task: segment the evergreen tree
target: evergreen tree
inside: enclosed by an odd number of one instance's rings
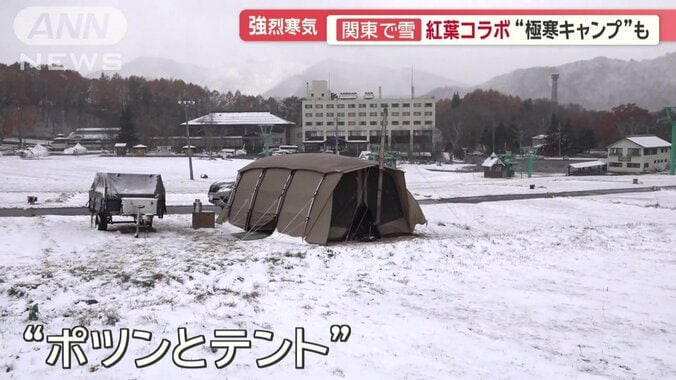
[[[576,140],[576,144],[577,152],[583,152],[591,149],[597,147],[597,139],[596,134],[593,129],[589,127],[585,127],[580,130],[577,136]]]
[[[452,109],[459,107],[461,103],[461,99],[458,92],[455,92],[452,97],[451,102],[451,108],[454,108]]]
[[[559,155],[559,145],[560,129],[560,125],[558,119],[555,114],[552,114],[549,128],[547,131],[547,135],[544,150],[546,154],[551,155]]]
[[[575,137],[570,120],[568,119],[564,125],[560,132],[561,134],[561,150],[563,155],[571,155],[577,153],[575,150]]]
[[[139,141],[136,135],[135,126],[133,120],[133,114],[131,108],[127,105],[123,107],[122,112],[120,118],[120,132],[118,136],[118,142],[126,143],[131,146],[135,145]]]

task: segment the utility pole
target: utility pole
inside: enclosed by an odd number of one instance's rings
[[[381,221],[382,192],[383,179],[384,165],[384,158],[385,138],[387,122],[388,112],[388,108],[384,106],[383,111],[381,130],[381,139],[379,153],[379,159],[378,163],[379,167],[378,183],[377,194],[377,202],[376,219],[375,224],[376,226],[380,225]]]
[[[192,160],[192,147],[190,139],[189,127],[188,112],[188,106],[196,104],[194,100],[179,100],[177,103],[184,106],[186,131],[187,145],[187,151],[189,163],[189,168],[190,180],[194,180]]]
[[[335,132],[334,136],[335,146],[335,155],[339,155],[338,148],[338,119],[336,116],[335,121]]]
[[[496,124],[494,120],[492,128],[492,153],[495,153],[495,134]]]
[[[672,119],[671,114],[670,107],[665,107],[666,118],[667,122],[670,122],[672,127],[671,132],[672,132],[671,145],[670,158],[669,165],[669,175],[675,175],[676,173],[676,119]]]
[[[17,106],[17,125],[18,131],[17,129],[18,135],[19,145],[19,149],[23,149],[23,145],[22,126],[22,117],[21,106]]]

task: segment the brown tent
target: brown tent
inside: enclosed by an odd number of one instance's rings
[[[224,215],[230,223],[248,231],[277,231],[293,236],[300,236],[309,243],[325,244],[329,241],[342,240],[358,237],[365,229],[377,236],[405,234],[412,233],[416,224],[425,224],[425,218],[418,204],[406,188],[403,171],[387,167],[384,169],[381,208],[381,224],[375,225],[377,201],[378,167],[377,162],[321,153],[283,155],[257,160],[241,169]]]

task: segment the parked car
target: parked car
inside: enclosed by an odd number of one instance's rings
[[[224,208],[227,204],[230,195],[234,186],[234,182],[230,181],[215,181],[209,188],[208,194],[208,198],[209,202],[219,207]]]

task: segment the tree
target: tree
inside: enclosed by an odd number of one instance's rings
[[[559,154],[560,134],[560,124],[556,115],[557,114],[552,114],[549,128],[547,131],[547,136],[544,149],[545,154],[553,156]]]
[[[612,110],[614,121],[621,135],[623,136],[646,133],[650,133],[650,127],[655,124],[655,118],[650,114],[648,110],[642,108],[633,103],[628,103],[612,108]]]
[[[596,147],[597,143],[596,134],[592,128],[588,127],[583,127],[579,132],[576,139],[576,146],[577,152],[582,152],[587,151]]]
[[[132,145],[136,144],[138,141],[136,134],[135,127],[133,119],[133,113],[130,106],[128,105],[123,108],[122,113],[120,117],[120,132],[118,138],[118,142],[126,143]]]

